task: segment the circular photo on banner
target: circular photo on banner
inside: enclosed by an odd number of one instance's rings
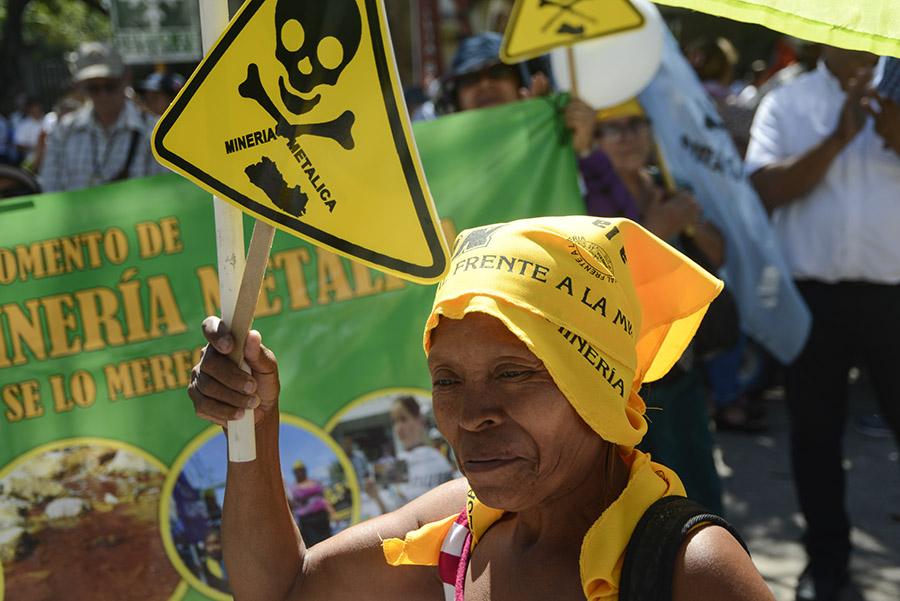
[[[325,428],[350,458],[358,481],[362,483],[360,518],[365,520],[393,510],[437,486],[460,476],[451,449],[434,425],[430,392],[416,388],[390,388],[372,392],[352,401],[330,419]]]
[[[0,470],[0,599],[23,601],[45,601],[49,599],[90,599],[94,601],[169,601],[179,589],[180,578],[168,559],[160,536],[159,505],[167,467],[142,449],[118,441],[95,438],[77,438],[57,441],[29,451]]]
[[[173,565],[185,581],[206,596],[223,601],[231,600],[231,591],[222,557],[221,538],[221,522],[227,466],[227,438],[220,427],[211,426],[198,435],[180,454],[174,463],[163,488],[160,518],[164,546]],[[291,508],[307,545],[311,546],[337,533],[359,520],[359,503],[358,486],[350,460],[325,431],[303,418],[282,414],[279,435],[282,474]]]

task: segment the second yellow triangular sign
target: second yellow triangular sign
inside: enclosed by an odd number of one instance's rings
[[[638,28],[644,24],[643,15],[627,0],[516,0],[505,32],[500,55],[505,62],[511,63],[536,57],[547,53],[553,49],[588,39]]]

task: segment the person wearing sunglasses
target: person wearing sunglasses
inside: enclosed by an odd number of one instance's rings
[[[706,268],[715,273],[724,262],[724,238],[718,229],[703,216],[699,202],[686,186],[665,183],[660,169],[651,166],[654,143],[651,123],[637,100],[633,99],[619,106],[599,111],[594,133],[596,146],[609,156],[623,180],[633,202],[628,215],[642,223],[652,232],[683,250]],[[735,324],[723,327],[723,323],[737,320],[726,319],[716,320],[730,300],[728,290],[714,303],[704,326],[708,328],[718,327],[721,332],[707,336],[699,335],[693,345],[709,391],[713,406],[712,413],[717,429],[759,434],[771,426],[763,409],[742,393],[738,377],[743,348],[742,335]],[[702,417],[701,436],[705,437],[705,412],[698,409],[698,415]],[[737,314],[729,308],[728,313],[736,318]],[[717,480],[711,473],[709,482]]]
[[[742,396],[737,377],[742,348],[740,332],[736,328],[737,314],[732,312],[734,327],[729,326],[726,337],[711,308],[705,328],[718,328],[714,336],[698,337],[692,344],[691,351],[663,378],[642,392],[649,406],[664,409],[650,413],[654,426],[645,439],[643,449],[671,464],[681,476],[690,495],[708,507],[721,509],[721,486],[713,458],[708,399],[714,401],[713,417],[718,428],[757,433],[768,428],[768,420]],[[636,98],[619,105],[598,111],[593,137],[596,154],[580,163],[586,184],[586,209],[589,214],[607,217],[626,217],[636,220],[657,236],[683,251],[714,274],[725,261],[725,240],[718,228],[704,216],[699,202],[687,186],[667,181],[661,169],[653,166],[654,143],[651,123]],[[601,206],[590,202],[597,184],[585,167],[588,161],[611,161],[624,184],[627,199],[615,206]],[[734,302],[724,292],[715,311],[731,311]]]
[[[499,56],[503,36],[495,32],[486,32],[462,39],[452,59],[449,73],[439,80],[434,98],[435,111],[437,115],[493,107],[516,101],[551,94],[552,88],[547,61],[543,57],[510,65],[503,63]],[[596,110],[578,98],[571,98],[564,109],[564,121],[566,128],[572,132],[573,149],[577,155],[583,156],[590,152],[592,131]]]
[[[97,42],[85,42],[69,58],[75,84],[88,100],[85,106],[64,117],[48,138],[46,154],[39,174],[43,190],[49,192],[81,189],[130,178],[146,176],[166,172],[152,155],[149,137],[153,123],[145,118],[137,104],[127,97],[128,73],[118,52],[110,45]]]
[[[710,222],[701,219],[701,207],[699,201],[683,186],[673,190],[668,189],[660,170],[651,167],[653,151],[653,141],[650,121],[637,100],[633,99],[618,106],[599,111],[593,132],[594,145],[609,157],[622,180],[633,201],[638,220],[653,233],[665,240],[677,237],[680,233],[687,232],[694,236],[714,267],[720,266],[724,260],[724,242],[720,234]]]
[[[531,96],[531,74],[526,63],[508,65],[501,62],[499,55],[502,36],[492,31],[464,38],[460,43],[452,59],[449,72],[438,80],[434,97],[435,111],[439,115],[501,105]]]

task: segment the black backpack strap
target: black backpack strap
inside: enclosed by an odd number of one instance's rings
[[[143,132],[136,130],[132,130],[131,134],[129,147],[124,166],[122,168],[118,174],[109,181],[112,182],[121,181],[128,178],[128,173],[134,157],[138,142],[141,137]]]
[[[678,496],[667,496],[658,500],[646,510],[633,532],[626,549],[620,582],[619,601],[670,601],[675,559],[685,536],[696,526],[705,523],[721,526],[730,532],[747,551],[745,544],[735,529],[725,520],[692,500]]]

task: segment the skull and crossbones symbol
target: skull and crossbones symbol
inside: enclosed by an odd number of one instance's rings
[[[286,71],[287,79],[279,77],[280,96],[284,105],[292,116],[282,114],[263,86],[258,65],[254,63],[249,64],[247,78],[237,87],[240,96],[256,101],[276,122],[276,133],[292,142],[304,134],[333,139],[348,151],[354,147],[351,128],[356,117],[348,109],[331,121],[320,123],[295,123],[294,119],[312,110],[321,101],[321,94],[317,93],[310,98],[304,98],[322,85],[334,85],[357,51],[361,40],[361,16],[355,0],[278,0],[275,9],[276,46],[275,55]]]
[[[286,70],[287,78],[280,76],[278,81],[281,100],[289,115],[283,114],[269,95],[261,79],[259,66],[255,63],[249,63],[246,78],[238,87],[240,96],[254,101],[276,121],[276,135],[286,139],[290,149],[299,148],[297,141],[303,134],[331,139],[349,151],[356,145],[351,134],[356,115],[347,109],[332,121],[311,124],[298,118],[313,110],[321,100],[320,86],[334,86],[356,53],[362,38],[362,18],[355,0],[278,0],[275,7],[276,57]],[[298,217],[305,215],[309,196],[298,186],[289,186],[274,160],[263,155],[261,162],[247,166],[245,174],[279,208]],[[336,202],[320,196],[331,212]]]

